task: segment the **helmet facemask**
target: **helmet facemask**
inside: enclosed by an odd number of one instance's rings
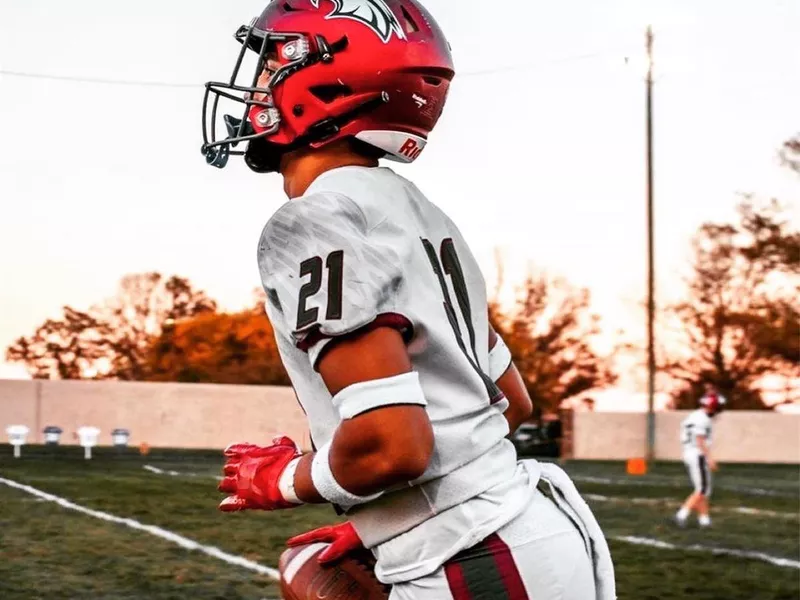
[[[296,72],[320,62],[326,63],[334,60],[334,55],[347,47],[347,39],[343,38],[332,44],[321,35],[315,35],[313,42],[306,34],[263,31],[255,26],[255,19],[250,25],[240,27],[234,37],[242,46],[230,78],[228,82],[207,82],[203,105],[203,153],[208,164],[222,169],[226,166],[231,155],[243,156],[249,167],[256,172],[274,172],[278,170],[281,157],[287,152],[336,135],[342,125],[367,110],[371,110],[389,98],[383,93],[343,116],[316,123],[290,144],[281,144],[268,140],[280,130],[285,118],[273,100],[274,91]],[[241,77],[246,77],[245,60],[248,51],[256,52],[256,63],[252,76],[243,84],[239,82]],[[280,67],[273,71],[265,85],[259,82],[271,56],[276,57]],[[225,114],[220,107],[221,100],[242,105],[240,116]],[[222,112],[225,137],[218,136],[219,116]],[[248,143],[247,149],[236,149],[240,143]]]
[[[248,150],[235,149],[241,142],[255,143],[262,149],[268,145],[266,138],[274,134],[280,129],[283,118],[273,100],[273,91],[293,73],[319,61],[332,60],[331,52],[312,52],[308,38],[302,34],[266,32],[255,27],[255,18],[249,26],[241,26],[233,36],[242,46],[230,78],[228,82],[207,82],[203,105],[203,150],[208,164],[220,168],[226,167],[230,155],[247,156]],[[241,117],[225,113],[222,118],[227,136],[222,139],[218,138],[218,130],[221,98],[242,105]],[[279,53],[282,59],[280,68],[274,71],[264,87],[258,85],[270,55]],[[248,51],[254,51],[257,56],[252,76],[245,86],[239,83],[244,71],[243,66]],[[251,118],[257,123],[259,131],[254,128]]]

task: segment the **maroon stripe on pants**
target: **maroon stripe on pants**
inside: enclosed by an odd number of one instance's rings
[[[484,542],[490,551],[494,559],[503,581],[507,594],[507,600],[530,600],[510,549],[496,533],[488,537]]]
[[[449,562],[445,564],[445,573],[449,588],[453,596],[454,600],[472,600],[464,574],[460,563],[456,562]]]

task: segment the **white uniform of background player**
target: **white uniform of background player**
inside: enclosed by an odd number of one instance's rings
[[[352,508],[346,515],[377,559],[376,575],[382,582],[393,585],[392,599],[441,600],[458,597],[458,578],[467,586],[488,586],[487,593],[497,593],[496,585],[505,585],[508,598],[525,598],[514,587],[524,586],[530,598],[584,600],[615,597],[612,567],[607,545],[593,516],[562,470],[530,461],[518,463],[503,413],[508,403],[489,377],[488,329],[486,286],[477,263],[455,224],[411,183],[386,168],[345,167],[323,173],[300,198],[283,205],[264,228],[259,247],[260,272],[267,295],[267,311],[275,329],[280,353],[308,419],[315,448],[327,444],[341,421],[381,405],[377,394],[372,405],[337,407],[315,367],[329,339],[372,325],[389,325],[404,332],[413,368],[419,375],[435,437],[435,453],[423,477],[372,502]],[[486,569],[478,574],[459,570],[457,554],[469,551],[486,554]],[[492,543],[511,547],[515,565],[491,565]],[[578,555],[580,560],[560,560]]]
[[[710,454],[712,445],[712,420],[726,404],[726,399],[711,386],[707,386],[707,391],[700,401],[701,408],[692,412],[682,421],[680,434],[683,451],[683,459],[690,477],[694,490],[675,516],[676,522],[683,527],[692,511],[697,511],[699,524],[704,527],[710,526],[709,501],[712,489],[712,472],[717,467]]]
[[[699,436],[705,439],[706,446],[710,449],[712,442],[712,418],[701,408],[690,413],[681,423],[681,441],[683,449],[683,461],[686,466],[695,491],[709,497],[711,493],[711,472],[704,452],[698,445],[697,437]]]

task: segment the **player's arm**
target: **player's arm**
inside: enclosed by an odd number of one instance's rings
[[[708,457],[708,448],[706,443],[706,439],[705,435],[699,434],[701,435],[696,435],[696,439],[695,437],[697,447],[699,450],[701,455]]]
[[[432,427],[421,399],[421,389],[411,371],[411,365],[402,335],[394,329],[381,327],[357,336],[334,341],[319,360],[318,371],[334,398],[351,395],[353,390],[365,395],[362,400],[370,403],[366,396],[373,389],[376,396],[372,401],[377,407],[342,421],[335,433],[328,452],[328,465],[334,481],[347,492],[360,497],[370,496],[398,484],[414,480],[424,473],[432,456],[434,441]],[[327,478],[318,476],[314,463],[317,455],[309,454],[300,460],[295,477],[295,487],[298,498],[305,502],[327,502],[317,487],[317,480]],[[408,394],[407,404],[403,402],[403,394]],[[345,409],[348,415],[354,409]]]
[[[220,485],[221,491],[231,494],[220,506],[223,511],[254,509],[271,510],[289,508],[305,503],[331,503],[342,506],[352,506],[369,502],[391,487],[417,479],[425,472],[433,452],[434,438],[431,424],[425,409],[426,403],[417,375],[412,371],[404,340],[399,330],[388,327],[376,327],[330,341],[318,360],[318,371],[329,390],[342,419],[331,440],[316,452],[300,455],[295,444],[287,438],[276,439],[272,446],[262,447],[243,444],[234,445],[226,450],[225,478]]]
[[[523,423],[531,417],[533,410],[533,405],[521,375],[511,359],[510,353],[502,340],[490,325],[489,330],[490,374],[507,399],[509,403],[504,415],[509,425],[509,430],[512,434]]]
[[[426,471],[433,449],[432,428],[426,413],[427,403],[417,374],[413,372],[405,344],[413,324],[399,312],[398,289],[405,277],[403,255],[411,251],[410,239],[377,234],[360,206],[343,195],[324,193],[285,205],[264,230],[260,263],[266,287],[275,291],[270,297],[298,348],[307,353],[308,360],[330,393],[332,406],[339,416],[339,427],[313,453],[291,461],[281,473],[279,486],[285,499],[307,502],[328,502],[345,508],[369,502],[388,488],[414,480]]]
[[[404,277],[403,240],[374,235],[365,214],[351,199],[335,194],[321,193],[284,205],[266,226],[259,244],[259,268],[273,313],[329,389],[332,408],[339,414],[339,427],[311,453],[302,457],[292,441],[281,437],[266,447],[238,444],[227,450],[221,491],[231,494],[220,507],[225,510],[292,508],[306,502],[329,502],[346,508],[369,502],[391,486],[414,480],[425,472],[433,450],[433,431],[425,410],[427,403],[417,374],[412,369],[405,342],[411,335],[412,322],[397,311],[397,290]]]
[[[696,445],[699,450],[701,455],[705,457],[709,467],[712,470],[716,470],[717,466],[715,462],[710,453],[710,449],[707,443],[707,438],[705,434],[700,434],[696,436]]]

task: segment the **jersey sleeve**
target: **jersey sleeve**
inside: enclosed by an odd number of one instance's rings
[[[710,419],[701,411],[696,411],[692,420],[693,430],[693,435],[708,438],[710,431]]]
[[[704,413],[702,416],[703,417],[701,421],[698,433],[700,433],[707,439],[709,438],[711,431],[711,420],[709,416]]]
[[[321,351],[331,339],[371,326],[391,326],[410,337],[411,321],[402,313],[400,293],[403,287],[403,246],[395,239],[381,239],[371,233],[364,215],[359,206],[347,197],[338,194],[324,193],[288,202],[276,213],[264,229],[259,247],[259,268],[268,299],[283,321],[283,330],[288,331],[297,347],[307,352],[315,366]]]

